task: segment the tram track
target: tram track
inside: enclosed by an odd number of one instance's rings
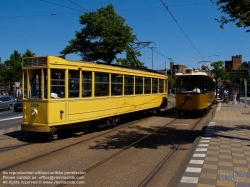
[[[165,164],[165,163],[171,159],[174,154],[182,144],[182,142],[186,140],[191,134],[196,126],[200,123],[203,118],[200,118],[193,126],[189,131],[188,134],[183,137],[173,148],[162,160],[148,175],[138,186],[139,187],[145,187],[152,181],[155,176],[161,169]]]
[[[142,181],[138,186],[139,187],[146,187],[154,178],[157,174],[162,168],[174,155],[183,142],[189,138],[192,134],[194,130],[200,123],[204,118],[202,117],[203,118],[199,118],[192,126],[189,130],[187,134],[182,138],[179,141],[173,148],[172,146],[172,150],[167,153],[164,157],[156,166]],[[100,167],[104,164],[105,164],[124,152],[133,146],[134,146],[140,142],[144,141],[146,139],[161,129],[166,127],[170,124],[178,120],[179,119],[175,119],[169,122],[165,125],[155,130],[141,138],[136,141],[125,147],[121,150],[100,161],[97,163],[83,170],[83,171],[87,173],[92,172],[99,167]],[[62,187],[68,185],[66,184],[60,184],[55,187]],[[75,178],[79,177],[80,176],[85,176],[83,175],[76,175]],[[71,180],[67,180],[67,182],[73,181]]]
[[[125,151],[133,146],[149,137],[153,134],[162,129],[166,127],[170,124],[179,119],[174,119],[172,120],[163,126],[160,126],[162,127],[155,129],[157,130],[154,130],[150,133],[149,133],[143,137],[137,140],[123,148],[119,151],[102,160],[91,166],[83,170],[84,172],[89,173],[89,172],[94,170],[95,169],[111,160]],[[55,186],[57,187],[62,187],[68,185],[66,184],[61,184],[59,185]],[[75,175],[74,177],[76,178],[80,176],[84,176],[82,175]],[[68,180],[68,182],[70,181],[72,180]]]
[[[26,164],[40,158],[45,157],[50,154],[57,153],[61,151],[69,148],[95,139],[112,133],[119,130],[129,128],[129,127],[134,125],[135,124],[139,121],[147,120],[148,116],[147,118],[143,118],[139,119],[129,122],[120,125],[106,131],[106,132],[104,131],[98,132],[101,133],[92,137],[87,138],[77,142],[72,143],[73,140],[68,142],[67,141],[68,145],[63,146],[52,151],[49,151],[43,150],[43,153],[37,156],[33,156],[32,158],[22,160],[22,161],[14,163],[4,167],[0,168],[0,172],[5,171],[9,169],[11,169],[21,165]],[[3,150],[1,153],[1,147],[0,150],[0,154],[4,152],[10,151],[21,147],[24,146],[34,145],[32,144],[34,143],[29,143],[25,144],[19,145],[14,145],[7,147],[3,147],[2,150]],[[54,147],[50,148],[53,149],[53,148]]]

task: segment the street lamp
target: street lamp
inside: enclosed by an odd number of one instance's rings
[[[156,46],[149,46],[151,47],[148,47],[152,49],[152,71],[153,69],[153,49],[156,48]]]

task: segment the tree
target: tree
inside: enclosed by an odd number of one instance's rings
[[[105,62],[110,64],[116,59],[116,55],[128,50],[129,50],[129,44],[136,40],[136,36],[132,34],[132,29],[128,25],[124,25],[125,19],[120,16],[114,12],[113,4],[109,4],[107,7],[101,8],[96,12],[90,12],[80,16],[80,24],[84,25],[80,32],[76,31],[75,38],[69,41],[69,45],[64,48],[60,53],[64,56],[68,54],[73,53],[78,54],[83,60],[92,61],[96,61],[101,60]]]
[[[137,56],[141,56],[140,52],[138,51],[127,51],[126,54],[126,58],[118,58],[116,62],[116,64],[121,65],[127,67],[132,67],[134,68],[139,66],[140,67],[144,67],[144,63],[139,61],[136,57]]]
[[[11,53],[9,60],[7,60],[2,63],[0,63],[0,82],[2,82],[6,84],[10,84],[14,82],[18,82],[21,81],[22,75],[22,57],[30,57],[34,56],[32,52],[28,49],[27,49],[25,53],[23,55],[16,50],[15,49],[12,55]],[[9,88],[12,89],[12,86]]]
[[[214,19],[216,20],[221,24],[220,27],[224,29],[224,25],[231,22],[236,22],[236,26],[239,27],[243,27],[245,28],[250,26],[250,0],[210,0],[216,4],[220,7],[217,9],[229,16],[221,16],[221,19]],[[248,32],[250,32],[250,30],[245,31]]]
[[[170,89],[174,88],[175,83],[175,79],[171,78],[173,77],[168,77],[168,88]]]
[[[216,96],[217,94],[217,89],[219,80],[220,81],[227,80],[229,79],[229,75],[226,71],[224,66],[224,62],[222,61],[219,61],[211,63],[211,65],[213,68],[211,71],[211,73],[214,78],[216,82]]]

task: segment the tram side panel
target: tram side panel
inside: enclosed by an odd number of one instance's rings
[[[162,102],[166,100],[166,96],[163,94],[157,94],[153,95],[145,95],[118,97],[111,97],[83,99],[65,100],[56,100],[48,102],[24,102],[24,115],[22,127],[22,130],[38,132],[51,132],[50,127],[54,126],[58,126],[69,125],[72,123],[83,122],[124,114],[138,111],[160,107],[162,104]],[[32,111],[36,111],[36,115],[32,115]]]
[[[98,119],[129,113],[153,108],[160,107],[161,104],[164,96],[156,94],[158,95],[148,95],[118,97],[98,98],[86,100],[78,100],[77,102],[73,101],[69,101],[68,116],[68,121],[69,123],[81,121],[85,121]]]

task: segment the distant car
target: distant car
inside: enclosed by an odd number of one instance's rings
[[[22,111],[23,111],[23,102],[24,101],[21,100],[17,101],[14,105],[14,110],[15,112]]]
[[[13,107],[13,101],[10,96],[0,96],[0,109],[3,110],[1,109],[6,109],[11,110]]]

